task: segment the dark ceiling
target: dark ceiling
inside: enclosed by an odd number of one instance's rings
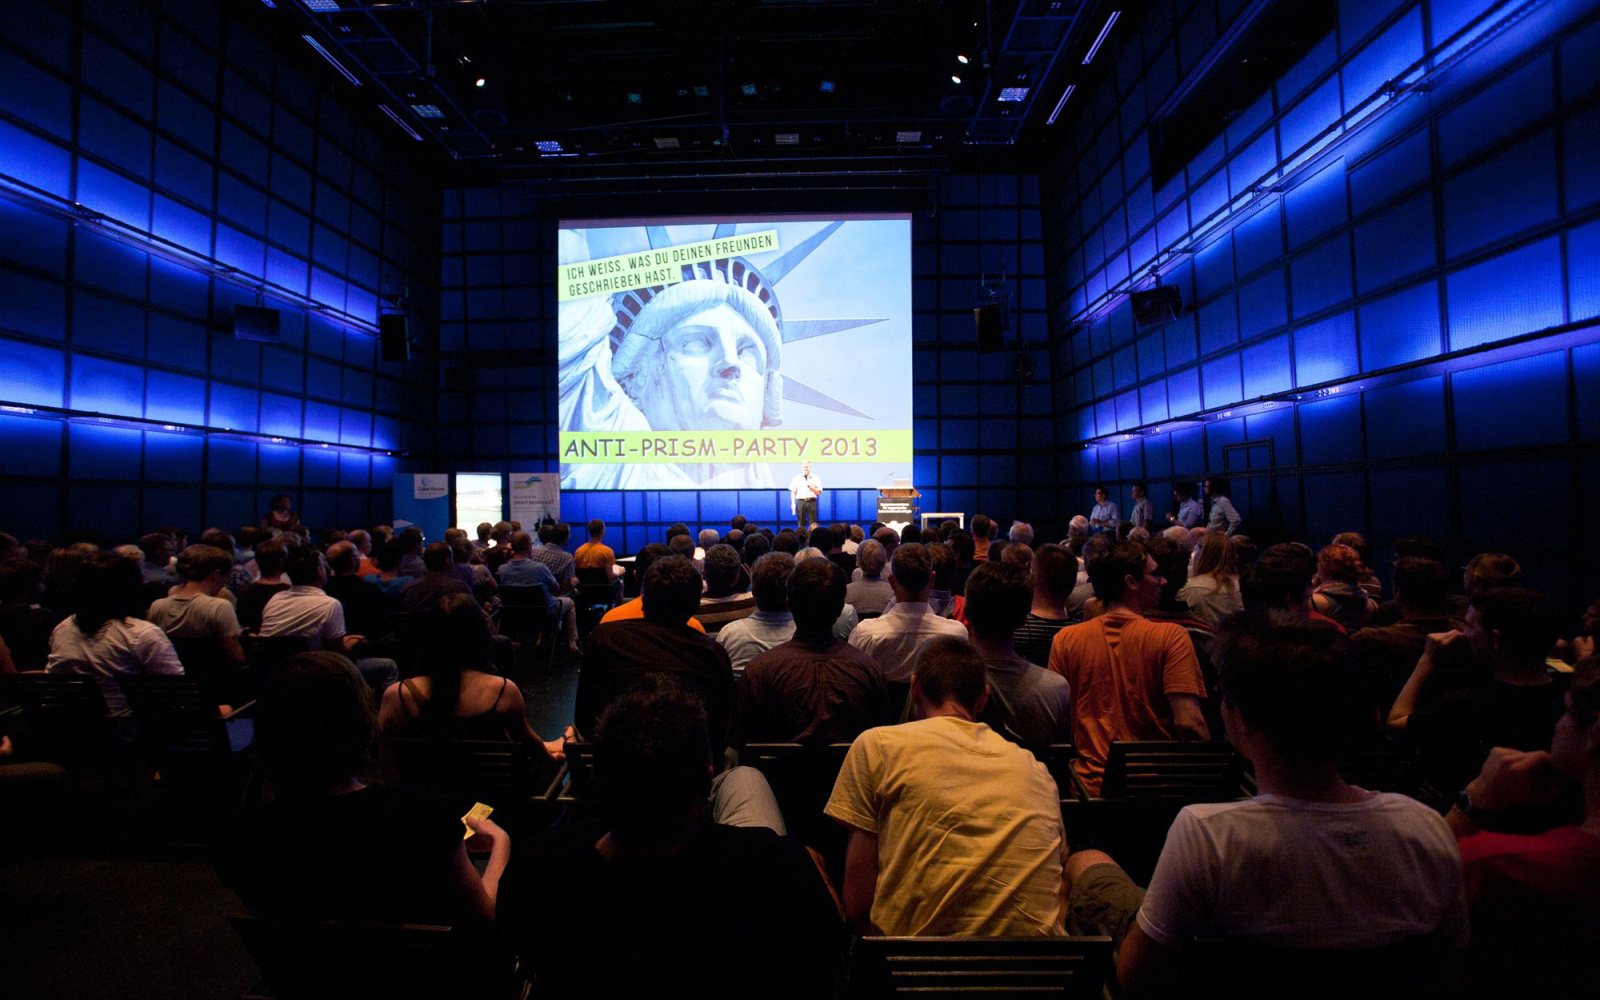
[[[464,167],[483,166],[508,176],[570,178],[762,169],[796,173],[941,171],[977,154],[1015,154],[1043,125],[1107,19],[1112,6],[1093,0],[659,0],[276,0],[279,15],[299,19],[287,27],[316,41],[399,122]]]

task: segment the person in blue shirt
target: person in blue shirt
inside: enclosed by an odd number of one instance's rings
[[[571,598],[559,595],[560,587],[551,570],[543,563],[533,558],[533,538],[527,531],[517,531],[511,537],[511,559],[500,566],[496,574],[502,587],[539,586],[544,589],[545,602],[548,613],[564,622],[569,652],[577,652],[577,633],[575,604]]]
[[[1173,491],[1174,501],[1179,505],[1176,513],[1167,515],[1169,522],[1190,529],[1199,526],[1204,514],[1202,505],[1195,499],[1193,486],[1188,483],[1177,483]]]
[[[1091,533],[1107,530],[1115,531],[1121,519],[1118,504],[1110,501],[1108,492],[1103,486],[1095,489],[1095,504],[1090,515],[1090,523]]]
[[[1229,536],[1238,533],[1242,518],[1229,498],[1230,488],[1227,480],[1220,476],[1210,476],[1203,483],[1204,492],[1211,500],[1211,511],[1207,529],[1213,532],[1220,531]]]

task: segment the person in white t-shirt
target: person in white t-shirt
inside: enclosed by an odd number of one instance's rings
[[[292,584],[288,589],[275,594],[265,603],[259,635],[266,638],[296,638],[306,640],[313,650],[329,650],[353,657],[368,642],[364,636],[346,633],[345,617],[342,604],[323,590],[326,578],[321,565],[320,553],[314,548],[304,546],[291,551],[285,562],[285,572]],[[374,689],[380,692],[399,680],[398,666],[392,659],[367,657],[355,660],[357,667]]]
[[[114,711],[126,708],[126,699],[117,679],[123,675],[185,673],[169,639],[159,627],[138,617],[142,579],[139,564],[113,552],[95,552],[85,556],[76,573],[78,611],[61,622],[52,632],[46,672],[96,676],[108,707]]]
[[[1071,925],[1076,933],[1107,933],[1120,940],[1115,970],[1124,995],[1137,998],[1178,995],[1186,950],[1197,941],[1219,939],[1267,948],[1351,952],[1395,946],[1406,950],[1405,970],[1427,982],[1441,982],[1450,952],[1466,943],[1468,927],[1459,854],[1449,828],[1435,811],[1403,795],[1371,792],[1343,781],[1333,760],[1351,721],[1356,688],[1352,647],[1333,627],[1263,610],[1233,616],[1218,631],[1210,653],[1220,675],[1223,718],[1230,741],[1254,765],[1259,794],[1245,801],[1186,806],[1174,821],[1147,891],[1139,889],[1110,857],[1096,850],[1074,853],[1067,864]],[[1361,956],[1351,955],[1350,968],[1360,969]]]
[[[803,463],[801,472],[792,479],[788,489],[791,495],[791,513],[796,516],[800,532],[804,537],[818,522],[818,509],[817,498],[821,495],[823,488],[820,478],[813,474],[809,461]]]

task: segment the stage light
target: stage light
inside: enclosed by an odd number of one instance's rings
[[[487,82],[485,78],[478,78],[475,82],[475,87],[481,88],[485,87]]]
[[[956,58],[958,62],[963,65],[967,65],[970,61],[969,57],[964,54],[958,54]]]
[[[1075,89],[1075,84],[1068,86],[1063,93],[1057,104],[1048,118],[1046,124],[1053,125],[1057,119]]]
[[[315,12],[337,12],[341,9],[338,0],[302,0],[304,6],[309,10]]]
[[[825,93],[830,93],[834,92],[835,86],[834,82],[830,80],[821,80],[819,87],[820,92]]]
[[[1110,14],[1105,24],[1083,60],[1083,65],[1089,65],[1097,53],[1120,16],[1120,11],[1114,10]]]
[[[536,147],[540,152],[549,153],[559,153],[564,151],[560,141],[552,140],[536,141]]]
[[[960,85],[962,82],[961,76],[952,74],[950,78],[953,84]]]
[[[1025,100],[1030,90],[1030,87],[1007,87],[1001,89],[998,99],[1001,102],[1021,102]]]

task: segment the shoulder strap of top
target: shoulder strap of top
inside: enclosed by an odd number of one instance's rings
[[[399,698],[401,702],[402,708],[406,710],[407,716],[414,719],[420,717],[421,705],[422,700],[411,687],[411,681],[408,679],[401,681]],[[410,689],[413,700],[417,701],[418,709],[417,714],[413,715],[410,710],[405,708],[406,699],[405,694]]]

